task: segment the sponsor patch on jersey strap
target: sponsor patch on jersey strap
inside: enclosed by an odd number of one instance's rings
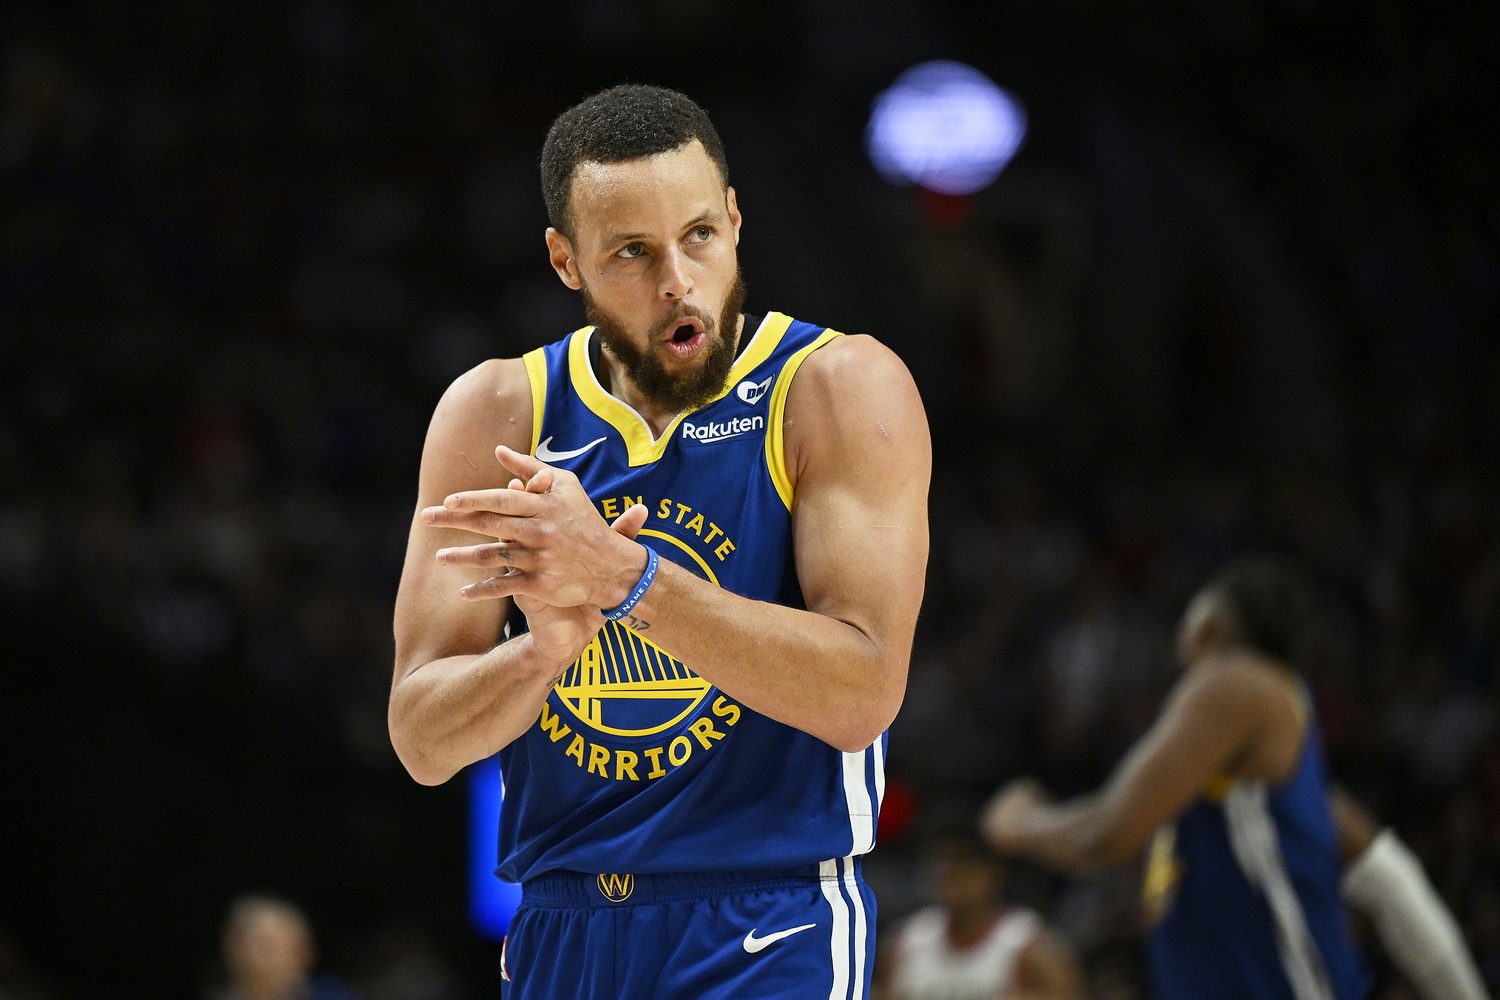
[[[750,417],[734,417],[721,421],[713,420],[700,424],[685,420],[682,425],[682,434],[685,439],[703,443],[713,443],[764,430],[765,426],[765,417],[758,414]]]
[[[744,950],[748,953],[756,954],[775,942],[815,927],[816,923],[810,923],[768,934],[760,938],[755,937],[756,931],[754,927],[745,937],[743,943]]]
[[[550,436],[545,440],[540,442],[537,446],[535,456],[539,461],[546,462],[562,461],[579,457],[607,439],[604,437],[600,437],[576,449],[564,450],[553,450],[550,446],[554,437]]]
[[[774,383],[775,377],[774,374],[759,383],[748,380],[741,382],[736,389],[736,397],[748,405],[754,406],[764,397]]]
[[[622,902],[629,898],[633,892],[634,884],[634,874],[597,874],[596,882],[600,892],[606,899],[612,902]]]

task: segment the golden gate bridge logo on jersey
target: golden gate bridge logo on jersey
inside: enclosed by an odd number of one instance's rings
[[[704,699],[712,685],[633,630],[614,622],[607,622],[555,687],[564,705],[582,722],[597,731],[618,736],[647,736],[667,730],[684,720]]]

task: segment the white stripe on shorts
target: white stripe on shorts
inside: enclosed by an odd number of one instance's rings
[[[840,891],[839,869],[840,860],[829,860],[820,863],[821,889],[832,910],[831,957],[833,980],[829,1000],[848,1000],[849,976],[849,913]]]
[[[852,1000],[863,1000],[865,983],[864,976],[866,961],[866,939],[867,933],[865,908],[855,875],[855,859],[851,857],[843,860],[844,868],[843,880],[854,910],[853,932],[854,938],[854,967],[852,976],[854,987]]]

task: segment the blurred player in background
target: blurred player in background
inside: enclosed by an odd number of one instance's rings
[[[773,313],[747,314],[737,254],[742,219],[719,137],[701,108],[676,91],[626,85],[592,96],[555,120],[541,154],[550,262],[564,284],[581,292],[591,325],[520,359],[487,362],[456,381],[439,403],[428,433],[396,613],[396,666],[388,713],[393,744],[412,776],[431,785],[498,751],[505,785],[498,875],[523,884],[523,899],[501,953],[507,997],[864,998],[873,961],[874,902],[857,862],[872,846],[884,777],[885,731],[900,705],[925,576],[930,442],[922,404],[905,366],[880,344]]]
[[[1004,865],[970,838],[952,838],[940,841],[934,850],[936,902],[903,921],[885,940],[877,966],[879,985],[876,1000],[1082,1000],[1084,979],[1069,948],[1047,929],[1040,916],[1029,909],[1004,906],[999,900],[1004,881]]]
[[[1189,603],[1179,634],[1179,656],[1186,670],[1152,729],[1135,745],[1101,792],[1053,804],[1032,780],[1017,781],[994,799],[982,825],[994,849],[1074,872],[1130,860],[1150,844],[1144,887],[1148,921],[1148,962],[1156,995],[1164,1000],[1208,997],[1349,1000],[1367,995],[1370,977],[1348,934],[1339,863],[1353,858],[1342,880],[1347,899],[1371,915],[1393,958],[1430,999],[1478,1000],[1486,994],[1454,924],[1411,854],[1389,830],[1383,832],[1343,794],[1332,800],[1319,734],[1305,684],[1295,670],[1307,652],[1315,614],[1312,592],[1298,572],[1275,560],[1246,560],[1220,571]]]
[[[356,1000],[353,994],[338,980],[325,976],[314,976],[316,949],[311,925],[299,907],[288,901],[272,897],[248,895],[236,899],[231,906],[220,941],[227,981],[223,988],[210,994],[210,1000]]]

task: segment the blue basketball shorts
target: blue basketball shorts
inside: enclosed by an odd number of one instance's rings
[[[733,997],[760,1000],[867,1000],[874,959],[875,899],[859,873],[858,859],[844,858],[792,869],[645,875],[550,873],[526,883],[501,954],[502,996],[505,1000],[702,1000]]]

